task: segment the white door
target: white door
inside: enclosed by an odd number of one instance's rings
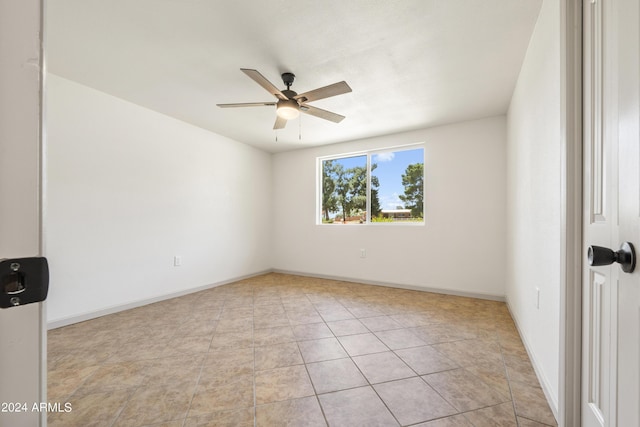
[[[618,77],[619,83],[618,110],[619,190],[620,194],[618,206],[620,219],[617,231],[618,243],[628,241],[635,245],[636,250],[640,249],[640,71],[640,2],[636,0],[620,0],[620,5],[616,16],[619,72]],[[640,426],[640,266],[637,266],[633,274],[620,273],[617,285],[618,289],[618,329],[617,368],[618,372],[617,387],[617,417],[619,426]]]
[[[40,158],[40,75],[40,23],[41,11],[40,0],[0,0],[0,259],[39,256],[41,235],[40,180],[41,173]],[[46,425],[46,413],[34,411],[33,403],[46,402],[46,330],[44,324],[44,303],[36,303],[22,306],[0,310],[0,427],[29,427]]]
[[[585,255],[588,246],[595,245],[618,250],[623,242],[631,242],[637,249],[640,245],[640,84],[640,34],[638,30],[640,22],[640,8],[637,0],[585,0],[584,7],[584,208],[584,237]],[[600,426],[640,426],[640,278],[639,267],[632,273],[625,273],[618,264],[590,267],[586,262],[583,275],[582,425],[587,427]]]

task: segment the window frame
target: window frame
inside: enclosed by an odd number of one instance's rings
[[[336,160],[354,157],[366,156],[366,211],[365,222],[357,225],[362,226],[424,226],[426,223],[426,214],[425,209],[426,205],[425,194],[426,169],[424,166],[426,162],[426,150],[424,142],[385,147],[373,149],[316,157],[316,225],[325,226],[335,226],[336,224],[323,223],[322,207],[323,191],[323,161]],[[371,222],[371,168],[372,156],[383,153],[415,150],[422,149],[423,179],[423,221],[417,221]],[[356,225],[354,224],[341,224],[344,225]]]

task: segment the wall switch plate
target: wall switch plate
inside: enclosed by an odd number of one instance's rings
[[[360,258],[366,258],[366,249],[360,249]]]
[[[181,256],[174,256],[174,266],[176,267],[181,266],[181,262],[182,262]]]

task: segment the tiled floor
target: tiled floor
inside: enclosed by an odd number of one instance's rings
[[[72,412],[49,415],[49,426],[160,426],[167,427],[218,426],[380,426],[416,425],[425,427],[506,426],[534,427],[556,424],[504,303],[281,274],[268,274],[224,286],[50,331],[49,336],[49,402],[71,402]]]

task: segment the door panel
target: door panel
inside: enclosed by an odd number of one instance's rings
[[[618,42],[619,119],[618,123],[619,163],[619,215],[618,244],[628,240],[634,245],[637,251],[640,247],[640,84],[640,5],[638,0],[618,0],[619,8],[617,12]],[[619,376],[617,387],[618,404],[617,409],[618,426],[640,426],[640,267],[638,266],[633,274],[620,274],[618,285],[618,367]]]
[[[585,216],[584,231],[585,251],[587,245],[598,245],[617,250],[623,242],[630,242],[638,250],[640,242],[640,4],[637,0],[588,0],[583,3],[584,11],[584,173],[584,199]],[[585,265],[583,291],[583,339],[582,422],[584,426],[640,426],[640,266],[632,273],[624,273],[616,263],[610,266],[590,267]]]
[[[587,419],[592,417],[597,424],[604,425],[605,412],[607,413],[609,377],[607,368],[610,362],[608,350],[610,343],[608,329],[609,319],[602,318],[605,313],[603,309],[609,302],[607,297],[610,285],[607,281],[609,275],[590,271],[590,281],[586,298],[589,303],[588,312],[589,323],[585,325],[587,340],[589,344],[587,358],[589,364],[586,368],[588,373],[587,387],[588,405],[589,403]]]
[[[0,65],[0,258],[13,258],[35,256],[40,253],[41,228],[40,193],[40,83],[41,77],[40,56],[41,0],[1,1],[0,5]],[[35,303],[27,305],[0,310],[0,403],[24,405],[19,413],[15,405],[3,407],[5,411],[0,414],[0,427],[29,427],[46,425],[46,413],[34,410],[33,403],[46,402],[46,331],[44,323],[44,303]]]

